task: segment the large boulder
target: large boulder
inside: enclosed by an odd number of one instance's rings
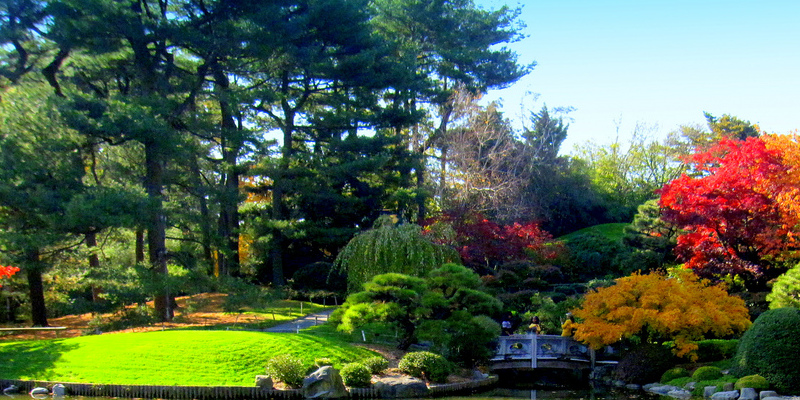
[[[256,375],[255,380],[255,386],[256,386],[264,390],[273,389],[274,382],[273,381],[271,377],[267,375]]]
[[[348,396],[348,392],[338,371],[330,366],[323,366],[304,379],[302,390],[303,396],[308,399],[321,398],[340,398]]]
[[[390,378],[383,378],[372,386],[379,392],[381,398],[416,398],[425,397],[428,393],[428,388],[424,381],[416,378],[408,377],[394,377]]]
[[[55,396],[65,396],[68,394],[65,385],[58,383],[60,384],[55,384],[52,388],[52,394]]]
[[[715,393],[709,398],[712,400],[737,400],[739,396],[739,391],[724,391]]]
[[[20,388],[13,384],[3,389],[3,394],[9,395],[14,394],[16,394],[20,392]]]
[[[740,393],[739,400],[759,400],[759,394],[755,389],[751,388],[741,388]]]

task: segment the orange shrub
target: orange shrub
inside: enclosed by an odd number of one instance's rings
[[[673,352],[678,356],[696,359],[697,341],[709,337],[723,337],[745,331],[750,325],[749,314],[742,299],[730,295],[723,289],[698,278],[692,272],[683,272],[677,277],[668,277],[659,273],[639,274],[617,279],[614,286],[599,289],[586,295],[581,308],[574,310],[573,314],[581,320],[575,333],[575,338],[596,349],[627,339],[636,338],[653,343],[674,342]]]

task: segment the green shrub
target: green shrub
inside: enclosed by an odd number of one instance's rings
[[[285,354],[274,357],[266,362],[266,374],[276,380],[282,382],[287,386],[291,388],[297,388],[301,387],[307,371],[308,367],[304,364],[302,360],[289,354]]]
[[[739,378],[735,383],[734,387],[736,390],[740,390],[744,388],[750,388],[758,390],[764,390],[769,389],[769,384],[765,378],[759,375],[749,375]]]
[[[371,384],[371,374],[368,367],[361,363],[348,363],[341,368],[340,373],[344,384],[349,387],[369,387]]]
[[[698,346],[697,355],[698,353],[698,362],[702,362],[717,361],[731,358],[735,355],[738,344],[738,339],[732,339],[728,340],[722,339],[705,339],[697,342]]]
[[[757,374],[765,378],[775,390],[788,393],[795,393],[800,392],[800,369],[797,362],[800,351],[800,309],[790,308],[780,308],[764,312],[758,317],[750,328],[741,338],[734,361],[734,373],[739,376],[753,375]]]
[[[497,338],[500,334],[500,325],[491,318],[485,315],[474,316],[464,310],[456,310],[448,319],[427,321],[421,325],[417,336],[422,340],[426,340],[432,343],[431,351],[440,354],[450,361],[469,368],[479,364],[483,364],[494,355]]]
[[[679,378],[685,377],[689,377],[690,375],[686,369],[677,367],[678,368],[673,368],[666,371],[662,376],[660,380],[661,383],[665,383]]]
[[[723,376],[721,369],[719,367],[711,366],[703,366],[694,371],[692,378],[696,381],[706,381],[718,379],[722,378]]]
[[[617,365],[615,372],[617,377],[622,381],[641,384],[655,382],[659,380],[666,371],[674,366],[674,357],[669,349],[665,346],[653,344],[643,344],[635,347],[629,351],[622,357]]]
[[[323,358],[317,358],[314,360],[314,364],[319,368],[320,368],[324,366],[332,366],[333,364],[332,360],[331,359],[326,357],[321,357]]]
[[[445,382],[451,370],[451,364],[442,356],[430,352],[422,351],[417,352],[408,352],[400,361],[398,367],[402,372],[415,377],[439,383]]]
[[[376,357],[371,357],[364,360],[362,362],[369,370],[371,374],[379,374],[383,372],[387,368],[389,364],[388,360],[380,356],[374,356]]]
[[[690,376],[684,376],[686,377],[682,377],[663,382],[660,382],[666,385],[678,387],[682,387],[680,388],[686,387],[687,383],[694,382]]]
[[[728,383],[734,383],[737,378],[730,375],[726,375],[721,378],[712,380],[696,381],[695,388],[690,392],[694,396],[698,396],[702,397],[704,394],[704,388],[707,386],[715,386],[717,389],[717,391],[721,391],[724,385]]]
[[[771,292],[766,296],[766,300],[769,301],[769,307],[772,309],[787,307],[800,308],[800,283],[800,264],[798,264],[776,279],[772,286]]]

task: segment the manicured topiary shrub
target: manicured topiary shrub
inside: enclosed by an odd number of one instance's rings
[[[378,356],[374,356],[376,357],[371,357],[364,360],[362,362],[369,370],[371,374],[380,374],[388,367],[389,363],[385,358]]]
[[[735,390],[740,390],[744,388],[750,388],[758,390],[764,390],[769,389],[769,384],[767,380],[763,377],[759,375],[750,375],[739,378],[736,382],[734,386]]]
[[[669,349],[665,346],[652,344],[646,344],[635,347],[625,354],[619,362],[615,371],[617,378],[627,383],[635,383],[639,384],[648,383],[659,381],[665,371],[674,366],[674,357]]]
[[[301,387],[308,368],[301,359],[288,354],[285,354],[274,357],[266,362],[266,374],[274,379],[283,383],[290,388],[297,388]]]
[[[667,370],[661,377],[660,383],[666,383],[675,379],[685,377],[689,377],[690,375],[688,371],[683,368],[678,367]]]
[[[371,374],[368,368],[363,363],[348,363],[341,368],[340,373],[344,384],[349,387],[369,387],[371,384]]]
[[[704,366],[695,370],[691,377],[696,381],[708,381],[723,378],[723,373],[719,367],[711,366]]]
[[[765,378],[775,390],[785,393],[800,393],[800,368],[798,368],[798,354],[800,354],[800,309],[792,308],[779,308],[762,313],[740,340],[734,360],[733,372],[739,376],[753,375],[757,374]]]
[[[425,379],[434,382],[441,383],[445,382],[452,368],[451,363],[440,355],[424,351],[418,352],[408,352],[399,362],[398,367],[400,371],[407,374],[421,379]]]
[[[698,362],[706,362],[723,360],[732,358],[736,353],[738,343],[738,339],[705,339],[697,342],[698,346],[697,354],[698,356]]]

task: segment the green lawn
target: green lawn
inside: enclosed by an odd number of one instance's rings
[[[610,223],[606,224],[602,224],[596,225],[579,230],[557,238],[557,239],[568,243],[570,239],[576,236],[584,234],[594,234],[616,240],[621,240],[624,235],[623,227],[631,225],[627,223]]]
[[[328,357],[337,365],[373,356],[373,352],[347,344],[335,338],[304,334],[287,334],[235,331],[174,330],[142,333],[120,333],[51,340],[10,342],[0,343],[0,377],[7,379],[38,380],[111,384],[221,386],[228,385],[253,385],[255,375],[263,374],[266,361],[275,355],[289,353],[297,355],[312,365],[315,358]]]

